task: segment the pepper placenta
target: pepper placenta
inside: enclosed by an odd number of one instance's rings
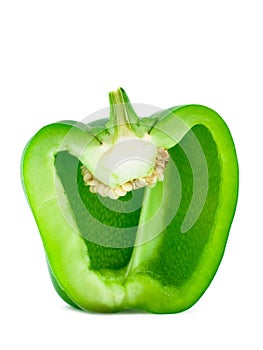
[[[70,121],[64,121],[45,126],[31,139],[25,148],[22,159],[22,183],[41,235],[53,284],[60,296],[70,305],[86,310],[101,312],[113,312],[129,308],[140,309],[156,313],[175,313],[191,307],[201,296],[212,281],[223,255],[237,200],[238,188],[238,164],[233,140],[225,123],[215,111],[201,105],[186,105],[160,111],[149,117],[138,117],[124,90],[120,88],[110,94],[110,119],[101,119],[88,124]]]

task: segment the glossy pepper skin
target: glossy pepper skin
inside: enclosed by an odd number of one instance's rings
[[[189,105],[176,107],[157,113],[149,118],[138,118],[124,90],[120,88],[110,94],[111,111],[109,120],[100,120],[89,125],[68,121],[55,123],[44,127],[31,139],[25,148],[22,159],[22,180],[25,192],[41,235],[47,258],[51,278],[58,293],[67,303],[80,309],[101,312],[114,312],[129,308],[140,309],[155,313],[176,313],[189,308],[201,297],[213,279],[222,258],[236,207],[238,191],[238,166],[235,148],[231,135],[225,123],[215,111],[201,105]],[[129,181],[129,176],[140,178],[152,172],[157,147],[168,151],[170,157],[164,171],[163,178],[155,184],[130,191],[126,194],[114,199],[91,192],[83,180],[83,165],[101,182],[107,182],[108,190],[120,186],[123,181]]]

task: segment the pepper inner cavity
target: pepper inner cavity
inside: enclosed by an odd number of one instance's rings
[[[81,167],[81,173],[83,177],[84,185],[89,186],[90,193],[97,193],[104,197],[108,197],[112,199],[118,199],[118,198],[126,195],[130,191],[139,189],[146,186],[150,187],[154,187],[157,181],[164,181],[164,171],[167,163],[169,159],[169,154],[166,149],[162,148],[158,148],[154,168],[151,174],[144,177],[136,178],[124,183],[117,187],[113,188],[103,183],[94,177],[92,173],[83,165]]]

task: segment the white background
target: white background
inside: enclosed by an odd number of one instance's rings
[[[169,1],[141,0],[125,1],[65,1],[11,1],[1,1],[0,9],[1,61],[0,89],[1,129],[1,248],[0,262],[1,274],[1,327],[0,348],[5,349],[90,349],[98,348],[117,349],[156,348],[171,349],[218,349],[249,348],[254,350],[263,348],[262,333],[262,269],[263,265],[262,252],[262,106],[263,56],[262,51],[263,21],[260,1],[209,1],[199,0]],[[240,196],[225,255],[217,275],[202,299],[191,309],[183,313],[172,315],[157,315],[127,312],[110,315],[83,313],[69,308],[55,293],[49,279],[39,234],[23,193],[20,181],[19,166],[22,150],[29,138],[43,125],[62,119],[80,120],[108,104],[108,92],[120,86],[124,87],[133,102],[150,104],[165,108],[180,104],[195,103],[207,105],[220,113],[231,129],[236,144],[240,166]]]

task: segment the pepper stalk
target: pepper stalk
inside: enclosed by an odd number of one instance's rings
[[[145,124],[143,119],[138,117],[131,104],[124,90],[120,88],[109,93],[110,107],[110,116],[109,121],[106,125],[109,134],[100,135],[101,144],[92,149],[92,155],[87,148],[87,159],[90,163],[85,166],[85,158],[82,173],[85,184],[89,186],[92,193],[98,193],[103,196],[108,196],[113,199],[123,196],[129,191],[143,187],[148,185],[152,187],[158,181],[162,181],[164,169],[169,157],[167,152],[163,149],[158,148],[156,144],[152,142],[151,137],[148,132],[150,123]]]

